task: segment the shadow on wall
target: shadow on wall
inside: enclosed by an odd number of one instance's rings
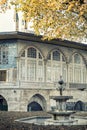
[[[81,101],[77,101],[74,107],[74,110],[79,111],[84,111],[85,109],[85,104]]]
[[[80,101],[74,102],[67,102],[66,107],[67,110],[71,110],[80,111],[86,111],[87,110],[85,106],[86,104],[83,102],[79,100]]]
[[[46,110],[46,106],[47,106],[45,98],[41,95],[40,94],[36,94],[31,97],[29,103],[28,101],[27,111],[45,111]]]
[[[27,111],[43,111],[42,108],[39,103],[32,101],[34,102],[31,102],[28,106]]]

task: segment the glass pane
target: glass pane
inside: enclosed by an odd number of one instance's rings
[[[52,70],[51,66],[51,62],[48,62],[47,65],[47,81],[51,81],[51,70]]]
[[[85,66],[82,70],[83,76],[83,83],[86,83],[86,71]]]
[[[64,63],[62,66],[62,74],[64,82],[66,82],[66,65]]]
[[[33,81],[37,80],[36,79],[36,61],[30,61],[29,59],[27,69],[27,74],[28,80]]]
[[[82,58],[82,64],[85,64],[84,60]]]
[[[53,64],[52,71],[52,80],[54,81],[58,81],[60,79],[61,71],[61,66],[57,64]]]
[[[81,59],[80,55],[76,54],[74,56],[74,63],[78,63],[77,64],[81,63]]]
[[[73,66],[72,66],[70,67],[69,68],[69,82],[73,82]]]
[[[27,53],[27,57],[36,58],[36,49],[32,48],[28,48]]]
[[[43,72],[43,62],[41,61],[39,61],[38,64],[37,77],[38,75],[38,81],[43,81],[43,75],[44,77]]]
[[[53,54],[53,60],[60,61],[60,53],[58,51],[54,51]]]
[[[21,60],[20,63],[21,72],[20,70],[21,75],[21,79],[24,80],[25,80],[25,60]]]
[[[81,83],[81,68],[79,67],[75,67],[74,70],[74,82],[77,83]]]

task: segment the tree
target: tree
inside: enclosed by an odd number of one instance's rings
[[[6,3],[8,1],[4,0],[1,0],[0,3],[0,5],[2,5]]]
[[[33,25],[32,27],[34,28],[36,34],[38,35],[42,33],[44,37],[44,39],[48,39],[61,38],[63,39],[68,38],[83,37],[87,38],[87,1],[85,0],[14,0],[16,1],[12,1],[12,5],[13,3],[17,8],[17,10],[21,10],[26,21],[32,21]]]
[[[0,0],[0,13],[5,12],[8,8],[9,10],[11,5],[10,0]]]
[[[4,11],[5,9],[6,11],[6,6],[7,0],[0,0],[0,12]]]

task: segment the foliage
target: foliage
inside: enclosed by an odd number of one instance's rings
[[[44,39],[47,38],[45,39],[63,38],[63,39],[65,38],[82,37],[86,37],[87,39],[87,1],[85,0],[17,0],[10,2],[13,4],[17,7],[17,9],[22,11],[24,15],[24,17],[27,21],[31,21],[33,22],[33,26],[32,26],[34,29],[36,34],[38,35],[42,33],[44,37]]]
[[[5,10],[8,9],[10,7],[8,1],[6,0],[0,0],[0,13],[7,11]]]

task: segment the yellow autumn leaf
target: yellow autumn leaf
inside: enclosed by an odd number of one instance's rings
[[[87,4],[86,0],[51,0],[16,0],[11,0],[12,4],[14,5],[18,5],[16,9],[23,12],[24,19],[25,19],[28,21],[32,21],[33,27],[36,33],[37,34],[39,35],[41,30],[43,33],[43,37],[48,38],[46,39],[61,38],[69,38],[74,36],[79,37],[86,37],[87,35],[86,26],[87,28]],[[4,0],[2,0],[1,2],[3,1],[4,3],[8,1]],[[83,29],[84,27],[84,31]],[[1,4],[2,6],[2,3]]]

